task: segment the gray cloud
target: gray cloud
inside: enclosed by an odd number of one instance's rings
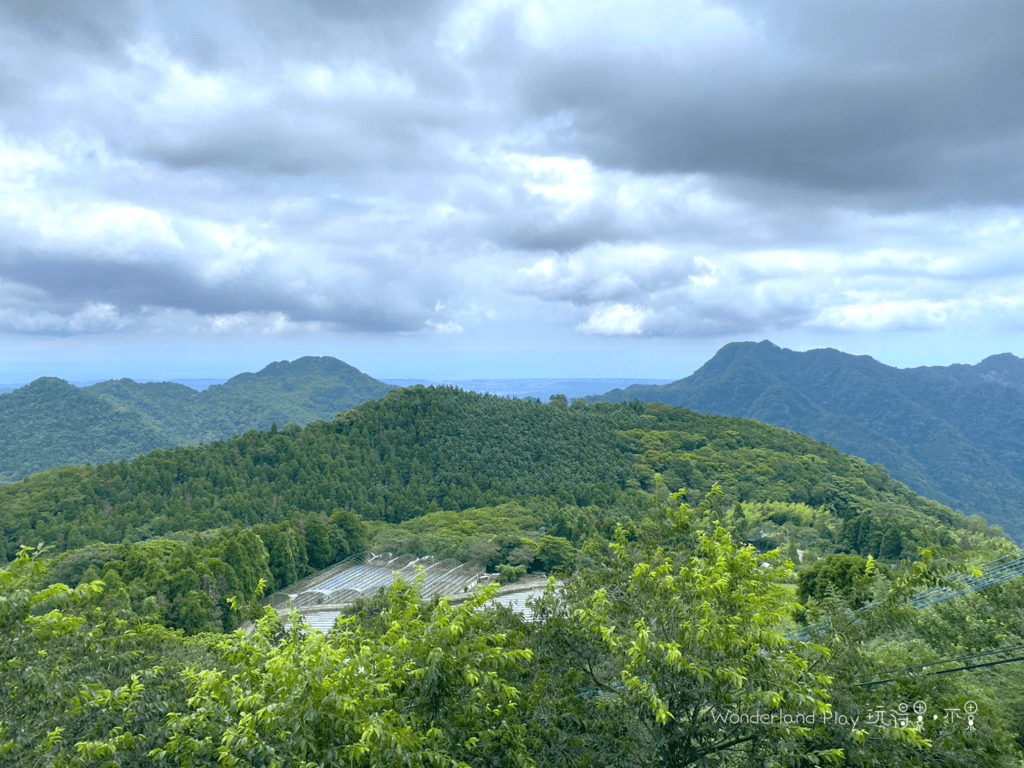
[[[521,100],[538,116],[569,110],[574,115],[574,132],[557,138],[560,150],[581,153],[602,164],[648,174],[701,172],[863,198],[870,204],[935,205],[1021,201],[1021,153],[1024,119],[1024,51],[1012,31],[1024,27],[1024,9],[1015,2],[996,2],[981,9],[961,3],[811,3],[796,1],[745,7],[747,24],[737,25],[720,47],[694,54],[684,45],[674,46],[671,27],[659,39],[610,55],[592,40],[586,40],[567,54],[561,47],[534,51],[517,82]]]
[[[325,293],[324,286],[303,285],[297,290],[281,285],[272,274],[251,273],[232,280],[214,282],[206,281],[180,264],[155,262],[118,263],[96,259],[57,257],[34,258],[20,253],[14,261],[0,264],[0,280],[20,286],[22,292],[34,289],[52,311],[70,317],[87,305],[98,304],[117,308],[119,314],[134,315],[159,307],[181,310],[202,316],[271,312],[282,313],[294,322],[321,322],[344,331],[405,332],[418,330],[431,309],[417,305],[416,296],[407,296],[410,305],[403,307],[374,279],[360,291],[351,285],[346,291],[335,286]]]
[[[0,6],[0,327],[10,332],[156,332],[179,326],[194,333],[322,330],[379,334],[485,333],[495,318],[528,317],[522,333],[544,338],[551,326],[592,335],[716,336],[805,328],[832,331],[936,328],[1019,312],[1020,250],[1024,243],[1024,51],[1016,38],[1024,22],[1020,3],[1000,0],[977,7],[955,2],[658,2],[617,3],[363,2],[64,3],[60,9],[20,0]]]
[[[30,41],[57,49],[81,51],[92,54],[109,54],[116,51],[121,41],[132,34],[138,19],[138,3],[127,0],[81,0],[55,5],[24,0],[7,0],[0,9],[0,20],[7,43],[26,43]]]

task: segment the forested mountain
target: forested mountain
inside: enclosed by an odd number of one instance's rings
[[[418,387],[394,392],[325,421],[246,434],[207,445],[154,451],[133,461],[50,470],[0,488],[0,554],[11,560],[22,546],[43,546],[52,555],[63,553],[55,574],[73,585],[90,576],[128,585],[133,609],[180,629],[232,628],[241,614],[227,603],[232,592],[251,594],[260,577],[274,590],[367,547],[477,561],[491,568],[547,569],[574,565],[592,540],[606,541],[619,521],[644,519],[669,492],[684,488],[697,500],[721,484],[718,508],[730,510],[733,533],[761,549],[785,546],[812,559],[839,551],[895,562],[931,545],[986,549],[996,540],[981,519],[972,520],[912,493],[881,470],[804,436],[753,421],[700,414],[659,404],[587,404],[554,397],[549,404],[468,393],[456,389]],[[145,602],[159,592],[160,603]]]
[[[697,411],[755,419],[806,434],[848,453],[885,466],[894,476],[922,495],[967,512],[981,514],[991,523],[1002,526],[1017,541],[1024,541],[1024,361],[1008,354],[989,357],[977,365],[899,369],[884,365],[866,356],[853,356],[829,348],[797,353],[766,342],[729,343],[693,375],[665,386],[634,386],[589,399],[610,402],[638,400],[686,407]]]
[[[1014,553],[1014,547],[984,523],[916,495],[881,469],[803,435],[745,419],[705,415],[656,403],[591,404],[555,397],[547,404],[417,386],[362,404],[330,421],[247,433],[223,442],[153,452],[132,461],[48,471],[0,488],[0,531],[8,565],[0,572],[0,765],[169,766],[269,765],[644,766],[961,765],[1016,765],[1021,756],[1024,677],[1018,665],[988,666],[1024,645],[1024,585],[1013,580],[918,611],[906,602],[917,590],[955,582],[960,568]],[[536,625],[488,605],[489,591],[460,606],[420,602],[414,586],[404,585],[355,608],[330,635],[284,626],[274,610],[259,611],[257,596],[370,546],[444,557],[471,558],[503,572],[557,571],[565,581],[538,604]],[[920,663],[947,670],[981,654],[986,662],[980,673],[932,676]],[[927,707],[919,729],[898,719],[905,702]],[[792,629],[827,625],[808,642],[793,638]],[[220,634],[246,619],[256,619],[253,633]],[[789,722],[750,720],[764,712],[787,715]],[[16,550],[39,543],[42,557]]]
[[[102,463],[131,457],[174,444],[156,420],[145,416],[141,411],[55,378],[41,378],[11,393],[0,396],[0,480],[15,480],[45,468],[90,463]],[[183,411],[195,392],[180,385],[133,385],[181,389],[176,398]]]
[[[392,388],[332,357],[306,357],[290,362],[274,362],[257,373],[245,373],[200,392],[178,383],[137,383],[128,379],[104,382],[80,388],[56,378],[43,378],[0,398],[0,480],[13,481],[42,470],[60,466],[107,462],[131,458],[155,449],[207,442],[226,438],[253,429],[327,419],[368,400],[381,397]]]
[[[635,513],[658,486],[706,493],[716,481],[723,485],[725,502],[788,502],[826,508],[846,522],[853,550],[893,559],[935,539],[947,527],[967,529],[966,519],[896,483],[883,471],[807,437],[752,421],[704,415],[659,405],[568,404],[563,397],[548,404],[477,395],[453,389],[415,388],[395,392],[339,415],[335,420],[267,432],[251,431],[237,438],[204,446],[159,450],[129,462],[52,470],[0,488],[0,525],[8,558],[22,545],[41,541],[62,551],[91,542],[119,542],[234,524],[277,523],[295,514],[330,514],[343,509],[367,520],[398,523],[435,511],[487,507],[511,501],[548,504],[563,510],[591,509],[608,518]]]
[[[571,566],[591,539],[606,540],[620,520],[645,518],[668,492],[686,488],[698,499],[721,483],[720,507],[735,508],[732,525],[737,535],[761,548],[791,545],[816,557],[843,551],[894,562],[930,545],[961,545],[974,550],[993,538],[986,525],[916,495],[880,470],[802,435],[747,420],[702,415],[657,404],[573,404],[556,397],[547,404],[466,393],[456,389],[419,387],[395,392],[326,421],[245,435],[208,445],[155,451],[130,462],[52,470],[0,488],[0,553],[12,558],[22,546],[44,545],[53,554],[69,551],[57,573],[74,584],[92,567],[97,575],[115,569],[118,580],[142,579],[133,592],[136,611],[160,583],[165,603],[145,609],[173,626],[196,629],[207,626],[215,612],[226,629],[238,616],[226,604],[232,583],[254,583],[261,573],[275,589],[366,547],[369,539],[380,549],[476,560],[490,567],[550,568]],[[213,567],[230,547],[252,552],[254,547],[267,553],[250,578],[236,576],[231,563]],[[192,583],[173,577],[176,570],[192,571],[206,562]],[[156,571],[148,564],[155,558],[164,564]],[[261,547],[242,534],[255,533]]]

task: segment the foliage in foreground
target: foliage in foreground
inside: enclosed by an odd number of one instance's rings
[[[736,541],[715,510],[716,493],[695,508],[672,496],[662,512],[643,523],[618,528],[612,541],[589,551],[589,564],[558,589],[553,584],[536,608],[543,620],[529,625],[507,611],[486,608],[487,590],[461,606],[421,602],[414,585],[399,583],[375,605],[347,617],[328,637],[307,630],[296,615],[288,628],[274,612],[264,613],[252,634],[202,635],[189,639],[136,618],[128,605],[114,605],[100,583],[47,586],[49,563],[24,552],[0,575],[0,631],[6,639],[0,665],[0,764],[24,766],[327,766],[331,765],[490,766],[600,766],[1011,765],[1020,759],[1012,692],[1024,688],[1012,666],[974,675],[934,677],[912,670],[893,673],[913,659],[999,645],[1024,635],[1018,586],[986,594],[992,605],[974,610],[966,598],[927,612],[908,611],[904,598],[920,585],[936,578],[933,558],[900,575],[865,574],[883,599],[869,611],[853,612],[839,597],[809,598],[809,616],[828,618],[830,629],[807,644],[785,639],[792,607],[791,565],[777,552],[764,553]],[[866,719],[878,705],[926,701],[931,713],[977,701],[982,712],[970,731],[951,721],[915,725]],[[801,721],[750,721],[754,712],[804,715]],[[992,613],[1001,616],[1000,632],[982,633]],[[860,685],[887,676],[892,679],[879,689]]]

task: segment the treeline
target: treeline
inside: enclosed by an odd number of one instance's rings
[[[643,517],[654,497],[686,487],[697,500],[717,479],[725,493],[720,503],[727,507],[743,502],[783,502],[827,509],[835,523],[819,533],[832,540],[829,546],[891,559],[915,555],[919,546],[956,543],[963,537],[987,532],[987,526],[913,494],[879,469],[798,434],[754,422],[699,414],[656,404],[569,404],[555,399],[549,404],[476,395],[448,388],[416,388],[394,392],[327,422],[247,434],[205,446],[153,452],[132,462],[52,470],[0,488],[0,551],[9,561],[21,546],[42,543],[59,552],[95,543],[122,543],[231,526],[277,525],[302,518],[330,518],[343,510],[366,520],[398,524],[434,512],[493,507],[510,502],[545,507],[544,533],[571,538],[557,529],[576,518],[584,529],[607,532],[615,519]]]

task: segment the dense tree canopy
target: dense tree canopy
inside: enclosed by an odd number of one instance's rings
[[[1024,361],[1011,355],[995,355],[974,366],[960,365],[897,369],[868,358],[828,349],[794,352],[765,341],[729,343],[691,376],[663,386],[636,385],[587,400],[624,403],[637,398],[711,413],[749,418],[794,430],[831,444],[842,451],[885,466],[897,478],[921,494],[967,512],[982,515],[991,523],[1001,525],[1018,541],[1024,541],[1024,387],[1020,384]]]
[[[54,470],[0,488],[0,543],[10,560],[21,546],[43,543],[62,551],[94,542],[117,543],[233,525],[276,525],[312,515],[330,519],[341,509],[371,521],[402,523],[432,512],[488,507],[515,501],[540,511],[548,534],[572,539],[591,529],[610,531],[610,520],[646,514],[651,494],[687,488],[699,495],[710,490],[712,477],[721,482],[724,503],[783,502],[827,509],[835,520],[852,522],[829,535],[842,537],[842,546],[860,554],[897,559],[921,546],[950,543],[966,534],[985,534],[986,526],[916,496],[881,470],[802,436],[755,422],[703,415],[655,404],[559,406],[477,395],[453,389],[416,388],[398,391],[327,421],[270,432],[254,432],[207,446],[153,452],[132,462]]]
[[[292,362],[272,363],[256,374],[243,374],[199,392],[178,383],[137,383],[126,378],[79,388],[57,378],[41,378],[13,392],[0,395],[0,432],[6,437],[0,444],[0,482],[19,480],[32,473],[56,467],[128,459],[153,450],[223,439],[254,429],[269,430],[273,425],[304,424],[317,419],[328,419],[359,404],[383,396],[392,388],[333,358],[304,357]]]
[[[871,610],[856,612],[834,598],[808,599],[811,616],[828,615],[833,630],[805,642],[787,638],[795,602],[790,583],[793,565],[780,549],[765,553],[736,541],[717,490],[693,507],[677,494],[644,520],[619,527],[609,543],[590,542],[589,562],[536,605],[541,621],[530,625],[503,609],[487,608],[488,590],[460,606],[420,600],[414,585],[402,584],[346,617],[329,636],[305,629],[297,613],[286,624],[268,608],[251,634],[200,635],[189,641],[136,615],[122,589],[91,580],[73,590],[52,582],[51,562],[22,553],[0,575],[0,629],[7,641],[0,666],[0,763],[14,765],[329,766],[333,765],[492,766],[794,766],[817,765],[1006,766],[1020,761],[1020,671],[1011,665],[960,676],[934,676],[910,663],[1019,643],[1024,630],[1019,584],[922,611],[908,609],[906,596],[941,577],[935,557],[875,584],[878,599]],[[917,722],[909,703],[937,717]]]

